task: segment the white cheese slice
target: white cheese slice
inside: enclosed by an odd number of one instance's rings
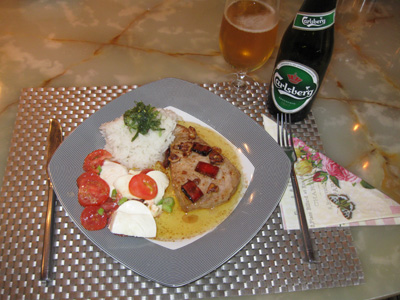
[[[113,213],[109,226],[108,226],[110,231],[115,234],[128,235],[126,236],[146,237],[150,238],[156,236],[156,224],[154,219],[150,211],[147,206],[140,202],[135,200],[131,200],[124,203]]]
[[[157,189],[158,191],[156,196],[153,200],[155,204],[159,204],[157,203],[163,198],[165,191],[169,184],[169,180],[167,175],[160,171],[151,171],[146,174],[149,176],[153,179],[154,179],[157,185]]]
[[[114,183],[117,178],[128,174],[128,169],[124,166],[118,163],[113,162],[108,160],[105,160],[101,169],[100,177],[104,180],[106,181],[110,188],[110,195],[115,188]]]
[[[116,189],[121,195],[122,197],[126,197],[128,199],[137,199],[137,197],[136,197],[130,193],[129,188],[129,183],[132,178],[134,175],[129,174],[118,177],[113,183]]]

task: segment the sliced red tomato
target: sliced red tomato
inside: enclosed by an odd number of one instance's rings
[[[129,183],[129,190],[131,194],[141,199],[146,200],[150,200],[156,197],[158,191],[157,184],[154,179],[147,175],[143,173],[140,173],[134,176],[133,176]]]
[[[78,178],[76,182],[77,182],[77,186],[80,187],[85,180],[85,178],[87,178],[93,175],[97,175],[98,174],[91,171],[87,172],[85,172],[81,174]]]
[[[81,219],[81,223],[85,229],[92,231],[96,230],[100,230],[106,227],[108,219],[108,217],[104,210],[104,209],[99,206],[88,206],[82,211],[80,219]]]
[[[98,175],[93,173],[87,175],[80,179],[79,183],[78,192],[78,199],[79,203],[83,206],[98,206],[102,204],[109,198],[110,190],[109,185]]]
[[[107,151],[103,149],[99,149],[92,152],[85,158],[83,166],[84,171],[88,172],[90,171],[94,172],[99,173],[98,167],[103,165],[105,159],[110,158],[113,156]]]

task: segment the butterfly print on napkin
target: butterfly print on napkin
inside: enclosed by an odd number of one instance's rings
[[[351,202],[348,196],[344,194],[328,194],[328,199],[338,207],[345,218],[349,220],[352,218],[352,213],[355,209],[356,205],[352,202]]]

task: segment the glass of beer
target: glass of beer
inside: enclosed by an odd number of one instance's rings
[[[235,69],[236,75],[236,79],[231,83],[238,88],[246,88],[246,83],[245,78],[248,72],[256,70],[265,64],[271,55],[274,49],[276,40],[278,25],[280,0],[227,0],[225,6],[224,13],[220,29],[219,43],[220,49],[225,60]]]

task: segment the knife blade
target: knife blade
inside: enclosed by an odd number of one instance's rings
[[[53,155],[58,147],[61,143],[63,138],[62,135],[62,129],[60,123],[55,119],[50,119],[47,140],[47,155],[46,170],[47,174],[48,194],[47,212],[46,214],[45,231],[43,243],[43,249],[41,267],[41,280],[45,282],[46,286],[50,279],[51,261],[52,248],[53,242],[54,220],[54,209],[56,196],[54,192],[52,183],[50,179],[48,168],[49,163]]]

